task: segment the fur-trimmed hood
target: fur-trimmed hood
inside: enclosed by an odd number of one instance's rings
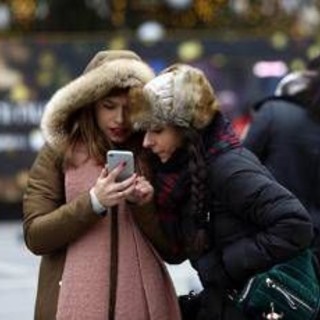
[[[182,127],[193,127],[197,129],[201,129],[207,126],[220,108],[218,102],[215,92],[204,74],[201,70],[184,64],[176,64],[164,70],[159,76],[149,82],[141,89],[135,90],[133,97],[134,102],[131,109],[131,119],[136,129],[145,129],[152,126],[157,125],[173,124]]]
[[[69,118],[73,113],[83,107],[91,106],[93,102],[97,101],[108,94],[112,89],[117,88],[140,87],[150,80],[154,77],[154,73],[150,67],[145,63],[134,53],[130,51],[102,51],[95,55],[86,68],[83,74],[56,92],[46,106],[44,112],[41,122],[41,128],[44,138],[48,144],[55,148],[60,148],[66,145],[68,132],[66,130],[66,125]]]

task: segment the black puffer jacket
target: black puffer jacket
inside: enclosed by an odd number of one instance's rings
[[[209,241],[209,248],[197,256],[189,254],[193,266],[198,272],[204,288],[202,313],[198,319],[222,319],[239,320],[243,317],[230,300],[227,293],[229,289],[241,288],[250,277],[296,255],[305,248],[309,246],[313,237],[313,226],[308,213],[296,197],[276,181],[269,172],[252,153],[240,145],[239,141],[235,137],[226,119],[219,116],[214,119],[210,125],[203,130],[202,135],[203,145],[206,151],[208,183],[208,202],[210,214],[210,221],[207,228]],[[189,248],[190,241],[198,228],[197,223],[190,215],[192,211],[190,205],[190,183],[185,155],[181,153],[172,158],[167,164],[157,167],[158,172],[157,179],[161,189],[157,189],[158,205],[166,214],[162,220],[163,224],[173,239],[181,236],[184,249]]]
[[[205,315],[211,315],[207,319],[241,319],[241,316],[232,304],[228,300],[226,292],[227,288],[240,288],[250,277],[259,272],[264,271],[276,264],[292,257],[309,245],[313,236],[310,217],[300,202],[287,190],[275,181],[269,173],[252,153],[241,147],[224,152],[215,158],[209,165],[209,180],[211,192],[211,213],[210,230],[211,250],[198,259],[193,261],[193,265],[198,271],[207,293],[210,297],[204,299]]]
[[[260,160],[271,172],[278,181],[296,195],[310,213],[316,229],[316,233],[319,234],[320,226],[320,123],[312,118],[307,108],[301,105],[291,102],[284,98],[270,99],[260,105],[252,123],[247,136],[244,142],[245,146],[255,153]],[[320,235],[318,235],[318,240],[320,244]]]

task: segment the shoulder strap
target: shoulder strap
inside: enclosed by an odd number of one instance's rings
[[[110,277],[109,284],[110,282],[109,303],[109,315],[108,320],[114,320],[115,316],[116,295],[117,287],[118,260],[118,208],[119,207],[115,206],[111,208],[111,244],[110,271],[109,275]]]

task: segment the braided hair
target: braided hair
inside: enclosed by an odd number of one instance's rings
[[[208,220],[209,211],[208,198],[207,175],[207,169],[205,157],[205,150],[200,133],[196,130],[192,128],[183,128],[182,130],[184,141],[188,155],[189,163],[188,162],[191,184],[190,192],[191,204],[190,216],[193,220],[196,228],[195,234],[192,243],[194,252],[201,253],[207,245],[205,237],[205,231]]]

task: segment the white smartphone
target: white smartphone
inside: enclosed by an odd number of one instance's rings
[[[134,159],[133,152],[124,150],[109,150],[107,153],[107,158],[108,170],[111,171],[121,163],[125,163],[125,165],[123,169],[118,176],[117,179],[118,182],[126,179],[133,175],[135,170],[134,167]]]

